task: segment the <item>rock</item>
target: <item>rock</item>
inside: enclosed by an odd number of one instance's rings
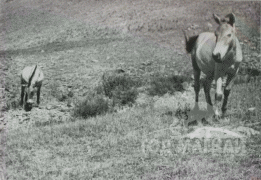
[[[51,110],[53,108],[51,107],[53,106],[50,105],[46,106],[47,111],[48,110]]]
[[[187,90],[189,87],[189,83],[187,82],[183,82],[182,85],[184,90]]]
[[[232,131],[228,129],[223,128],[207,127],[201,127],[203,128],[199,128],[185,136],[191,139],[196,138],[202,139],[203,138],[217,138],[224,139],[229,137],[229,138],[233,137],[234,138],[241,138],[245,137],[243,135]]]
[[[254,112],[256,108],[254,107],[252,107],[247,110],[250,112]]]
[[[93,59],[90,61],[97,63],[100,61]]]
[[[72,102],[68,101],[67,106],[68,107],[72,107],[70,108],[74,107],[74,104]]]

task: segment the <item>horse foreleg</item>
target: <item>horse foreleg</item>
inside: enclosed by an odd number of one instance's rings
[[[41,87],[40,85],[37,89],[37,104],[39,107],[40,101],[40,93]]]
[[[227,109],[227,105],[228,99],[231,89],[234,84],[234,82],[236,78],[236,74],[228,74],[227,80],[224,90],[224,98],[221,110],[222,110],[222,116],[224,117],[226,113]]]
[[[21,88],[21,98],[20,105],[22,106],[23,105],[24,97],[25,86],[22,85]]]

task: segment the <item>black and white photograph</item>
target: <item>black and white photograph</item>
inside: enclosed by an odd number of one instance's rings
[[[0,180],[142,180],[261,180],[261,29],[261,1],[197,0],[0,0]]]

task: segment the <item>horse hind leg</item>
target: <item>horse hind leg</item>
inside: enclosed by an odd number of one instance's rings
[[[204,83],[204,91],[207,104],[207,110],[208,114],[210,114],[214,113],[213,109],[213,105],[211,99],[210,92],[211,88],[211,84],[213,80],[213,75],[209,75],[207,76],[206,77]]]
[[[188,118],[188,120],[186,122],[186,127],[190,121],[191,122],[195,120],[197,120],[198,124],[201,125],[202,125],[202,119],[197,117],[199,114],[199,107],[198,103],[200,87],[200,77],[201,71],[198,66],[196,62],[195,58],[192,58],[193,73],[194,77],[194,83],[195,99],[195,104],[193,110],[189,113]]]
[[[24,102],[24,101],[25,87],[23,86],[21,86],[21,95],[20,99],[21,97],[20,104],[22,107]]]
[[[195,59],[193,57],[192,60],[193,71],[194,79],[194,83],[195,99],[195,104],[194,109],[199,109],[198,102],[200,87],[200,77],[201,71],[198,66]]]

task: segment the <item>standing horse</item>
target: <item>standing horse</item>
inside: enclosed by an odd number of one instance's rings
[[[226,112],[227,108],[228,97],[239,69],[239,66],[243,58],[241,49],[240,44],[236,36],[235,27],[235,15],[232,13],[227,15],[223,18],[218,17],[217,15],[213,14],[214,19],[219,25],[215,32],[216,33],[205,32],[198,35],[189,38],[183,30],[185,36],[186,44],[186,48],[187,52],[191,54],[194,75],[195,105],[193,111],[195,113],[199,112],[198,99],[200,88],[200,78],[201,70],[206,76],[204,84],[204,88],[205,96],[207,104],[207,112],[213,114],[217,117],[221,116],[219,110],[220,106],[222,111],[222,116],[224,116]],[[216,83],[216,87],[214,109],[211,101],[210,90],[213,79],[214,79]],[[222,78],[227,77],[225,85],[224,90],[222,90]],[[201,123],[201,119],[197,119],[198,123],[202,124]],[[224,95],[222,107],[221,106],[221,102]]]

